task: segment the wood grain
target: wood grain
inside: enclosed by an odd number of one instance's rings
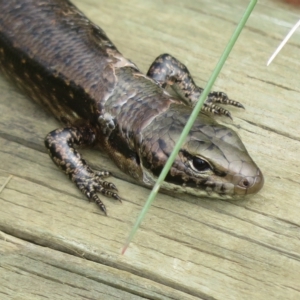
[[[120,254],[121,248],[149,193],[147,189],[140,187],[115,167],[105,154],[95,150],[83,150],[84,156],[95,169],[107,169],[115,175],[112,181],[117,185],[124,200],[122,204],[117,201],[102,198],[107,206],[109,217],[104,217],[94,203],[88,203],[80,193],[52,163],[43,147],[44,136],[50,131],[60,126],[55,120],[3,78],[0,78],[0,187],[12,175],[0,194],[0,299],[85,299],[232,299],[300,299],[300,293],[300,174],[299,151],[300,146],[299,59],[300,36],[297,32],[268,69],[266,62],[283,37],[299,18],[299,9],[279,1],[263,0],[257,5],[216,83],[215,90],[221,90],[245,105],[246,110],[231,109],[234,120],[218,119],[238,132],[250,153],[265,174],[265,186],[259,194],[238,202],[229,202],[197,198],[185,195],[159,195],[125,255]],[[74,0],[75,4],[93,21],[103,28],[122,53],[136,63],[145,72],[155,57],[167,51],[186,64],[200,86],[204,85],[249,2],[241,0],[207,1],[151,0],[137,1]]]

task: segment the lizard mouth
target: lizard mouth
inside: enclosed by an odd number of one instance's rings
[[[248,195],[255,194],[260,191],[264,184],[264,179],[262,174],[260,170],[258,169],[257,175],[250,177],[239,177],[239,183],[235,184],[231,182],[227,182],[219,181],[215,182],[207,181],[203,183],[202,188],[199,186],[183,185],[179,185],[165,181],[162,185],[162,188],[169,191],[185,193],[200,197],[208,197],[213,199],[234,200],[238,200],[243,198]]]
[[[238,199],[247,195],[254,194],[261,190],[264,184],[264,178],[259,168],[253,168],[253,165],[245,163],[243,169],[238,173],[228,173],[223,178],[215,175],[209,176],[204,179],[194,181],[194,180],[183,182],[181,177],[173,177],[167,176],[166,181],[163,182],[161,186],[163,189],[175,192],[179,192],[186,193],[201,197],[207,197],[218,199]],[[149,186],[153,186],[157,178],[153,173],[146,170],[143,171],[143,183]]]

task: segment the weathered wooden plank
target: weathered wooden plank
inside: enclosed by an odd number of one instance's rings
[[[83,257],[77,257],[58,251],[43,247],[21,240],[0,232],[0,285],[1,283],[0,295],[1,299],[6,299],[10,298],[17,299],[78,299],[167,299],[195,299],[177,291],[136,275],[87,260]]]
[[[234,121],[219,119],[239,133],[254,159],[262,169],[266,180],[264,189],[257,195],[239,202],[212,201],[183,195],[169,196],[160,194],[128,251],[124,257],[119,254],[125,239],[149,192],[147,189],[128,183],[129,179],[108,160],[106,155],[94,150],[84,151],[85,157],[95,168],[107,168],[117,176],[111,180],[116,183],[124,200],[123,204],[104,198],[110,217],[105,218],[94,204],[88,204],[82,196],[54,166],[43,149],[43,139],[47,132],[59,126],[53,119],[0,77],[1,94],[0,101],[0,186],[12,174],[14,176],[0,194],[0,229],[9,234],[50,248],[57,253],[64,252],[93,261],[100,268],[107,264],[114,272],[125,272],[134,276],[138,291],[146,286],[145,279],[160,286],[164,298],[185,299],[196,297],[207,299],[296,299],[300,296],[300,284],[299,177],[300,171],[298,150],[300,146],[299,127],[300,123],[298,77],[299,51],[300,40],[297,33],[269,68],[264,67],[267,60],[283,36],[298,18],[298,13],[279,1],[264,0],[258,4],[216,84],[216,89],[225,91],[234,99],[241,101],[246,107],[246,111],[232,110]],[[247,5],[247,1],[237,0],[226,0],[212,5],[212,1],[158,1],[118,1],[87,0],[74,2],[91,18],[104,29],[125,56],[130,58],[145,71],[153,59],[162,52],[169,52],[187,64],[201,86],[205,82]],[[0,251],[7,248],[1,244]]]

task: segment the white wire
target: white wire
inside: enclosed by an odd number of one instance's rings
[[[267,63],[267,66],[269,66],[269,65],[273,60],[276,56],[281,50],[284,46],[288,40],[297,29],[300,25],[300,19],[293,27],[281,43],[270,58]]]

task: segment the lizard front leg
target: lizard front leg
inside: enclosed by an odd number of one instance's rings
[[[45,139],[45,145],[51,158],[60,169],[69,176],[69,177],[89,200],[94,201],[106,215],[106,210],[105,206],[99,198],[96,192],[99,192],[106,196],[120,200],[120,198],[116,192],[110,190],[117,190],[114,184],[103,180],[104,177],[108,177],[110,173],[106,171],[96,172],[92,170],[74,147],[74,146],[91,145],[95,140],[95,134],[92,129],[84,127],[70,127],[54,130],[48,134]]]
[[[159,83],[164,88],[168,85],[172,87],[176,92],[181,97],[185,104],[194,107],[203,90],[203,89],[196,85],[187,67],[171,55],[167,54],[163,54],[158,57],[155,60],[149,68],[147,75]],[[242,104],[236,101],[229,99],[225,93],[221,92],[210,92],[202,108],[202,111],[220,115],[225,115],[231,118],[230,112],[217,104],[227,104],[242,108],[244,108]]]

